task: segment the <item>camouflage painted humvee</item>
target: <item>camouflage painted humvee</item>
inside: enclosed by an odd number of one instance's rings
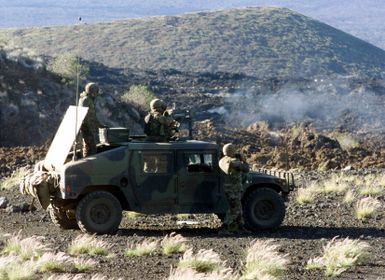
[[[22,183],[22,189],[38,198],[43,208],[48,210],[54,223],[65,229],[79,227],[83,232],[98,233],[110,233],[117,230],[122,218],[122,210],[128,210],[148,214],[179,213],[215,213],[222,219],[228,208],[223,189],[227,182],[225,174],[220,170],[218,163],[221,156],[221,148],[213,143],[193,140],[175,141],[158,143],[132,139],[125,135],[124,130],[116,130],[115,134],[120,133],[120,141],[109,142],[104,139],[104,144],[99,146],[97,154],[77,160],[71,160],[69,156],[64,163],[53,168],[45,162],[38,165],[34,173]],[[285,214],[285,200],[295,184],[289,173],[282,173],[281,178],[261,172],[250,172],[245,180],[242,202],[246,226],[251,230],[266,229],[277,227],[281,224]],[[31,178],[37,174],[45,179],[36,180],[38,185]]]

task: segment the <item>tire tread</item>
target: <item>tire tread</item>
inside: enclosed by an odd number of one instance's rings
[[[266,187],[262,187],[255,190],[248,194],[244,201],[243,207],[243,211],[245,226],[252,231],[256,231],[262,229],[274,229],[280,226],[285,216],[285,206],[283,198],[274,190],[270,188]],[[247,210],[250,206],[249,205],[257,198],[261,196],[266,194],[275,196],[276,199],[278,199],[278,211],[280,211],[279,218],[271,226],[259,225],[254,223]]]

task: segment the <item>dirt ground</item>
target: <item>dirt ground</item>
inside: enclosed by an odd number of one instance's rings
[[[195,219],[200,222],[200,226],[183,226],[177,223],[176,216],[140,216],[134,219],[124,218],[116,235],[97,236],[113,246],[110,250],[112,257],[92,257],[98,264],[89,272],[84,274],[84,279],[90,279],[92,275],[98,273],[106,276],[110,279],[167,279],[171,267],[176,267],[181,255],[166,256],[159,253],[144,257],[126,257],[122,254],[127,247],[127,241],[136,241],[160,239],[174,230],[188,239],[188,244],[196,250],[203,249],[211,249],[220,254],[223,260],[227,260],[227,265],[237,271],[241,270],[245,249],[253,239],[274,239],[280,246],[280,253],[289,254],[290,262],[287,273],[281,279],[326,279],[321,270],[306,270],[305,265],[308,260],[321,254],[322,247],[335,236],[359,239],[368,242],[371,246],[370,260],[368,264],[349,269],[337,279],[365,279],[370,280],[385,279],[385,215],[384,208],[385,198],[384,194],[379,197],[383,205],[377,216],[364,221],[357,220],[353,215],[353,204],[343,204],[341,195],[333,194],[323,194],[318,196],[314,203],[303,206],[294,201],[293,196],[287,207],[286,217],[281,227],[275,231],[262,231],[250,234],[242,234],[231,236],[222,236],[218,235],[219,220],[210,215],[199,216]],[[56,251],[66,251],[70,242],[82,232],[75,230],[62,230],[53,225],[45,211],[39,209],[32,212],[9,213],[5,210],[0,210],[0,233],[7,233],[14,234],[20,231],[23,237],[35,235],[44,236],[46,242],[51,244]],[[17,189],[7,190],[2,189],[0,195],[7,197],[11,205],[18,205],[31,198],[20,195]],[[328,173],[313,172],[297,174],[297,185],[303,185],[310,179],[321,178]],[[359,174],[366,171],[355,171]],[[49,275],[38,275],[43,278]]]

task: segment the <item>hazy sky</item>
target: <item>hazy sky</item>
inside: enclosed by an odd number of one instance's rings
[[[375,16],[373,8],[384,11],[385,7],[385,0],[379,0],[279,0],[212,0],[208,1],[198,0],[124,0],[101,1],[103,0],[29,0],[0,0],[0,27],[17,27],[53,25],[58,25],[76,23],[78,17],[81,16],[89,22],[102,21],[132,17],[138,17],[150,15],[171,15],[185,12],[194,11],[235,7],[271,5],[285,6],[308,15],[320,18],[328,18],[335,17],[346,18],[350,16],[354,16],[357,12],[369,14]]]

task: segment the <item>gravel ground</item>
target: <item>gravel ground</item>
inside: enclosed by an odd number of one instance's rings
[[[287,272],[283,275],[281,279],[326,279],[321,270],[305,270],[305,264],[309,259],[320,255],[323,246],[335,236],[359,239],[368,242],[371,246],[370,260],[368,264],[349,269],[337,279],[384,279],[385,271],[385,198],[383,194],[378,197],[382,204],[382,208],[375,217],[362,221],[357,220],[353,214],[353,203],[347,204],[342,202],[342,195],[334,194],[319,194],[313,204],[301,205],[294,201],[293,192],[291,201],[288,203],[286,217],[283,224],[277,231],[263,231],[250,234],[242,234],[231,236],[221,236],[217,233],[221,222],[213,215],[190,216],[186,220],[193,220],[199,224],[183,225],[177,217],[169,215],[163,216],[139,216],[134,219],[124,218],[116,235],[106,235],[97,237],[112,245],[110,252],[113,257],[93,257],[97,264],[93,270],[83,275],[84,280],[97,273],[104,275],[111,279],[167,279],[171,267],[177,266],[181,254],[166,256],[159,253],[144,257],[124,257],[123,253],[127,246],[128,241],[154,240],[162,238],[174,230],[188,239],[188,244],[196,250],[203,249],[212,249],[219,254],[223,260],[227,260],[227,265],[237,271],[242,270],[242,262],[245,248],[255,239],[274,239],[280,246],[280,253],[289,254],[290,262]],[[19,212],[15,213],[0,209],[0,232],[14,234],[20,231],[23,237],[35,235],[44,236],[46,241],[57,251],[66,251],[69,244],[81,232],[77,230],[62,230],[54,226],[45,212],[39,209],[33,211]],[[0,196],[5,196],[11,205],[20,205],[31,198],[23,196],[14,190],[1,190]],[[327,173],[307,173],[297,174],[297,181],[300,186],[311,180],[323,178]],[[354,172],[359,175],[374,172],[362,170]],[[43,278],[49,275],[38,275]],[[0,243],[0,249],[4,245]]]

